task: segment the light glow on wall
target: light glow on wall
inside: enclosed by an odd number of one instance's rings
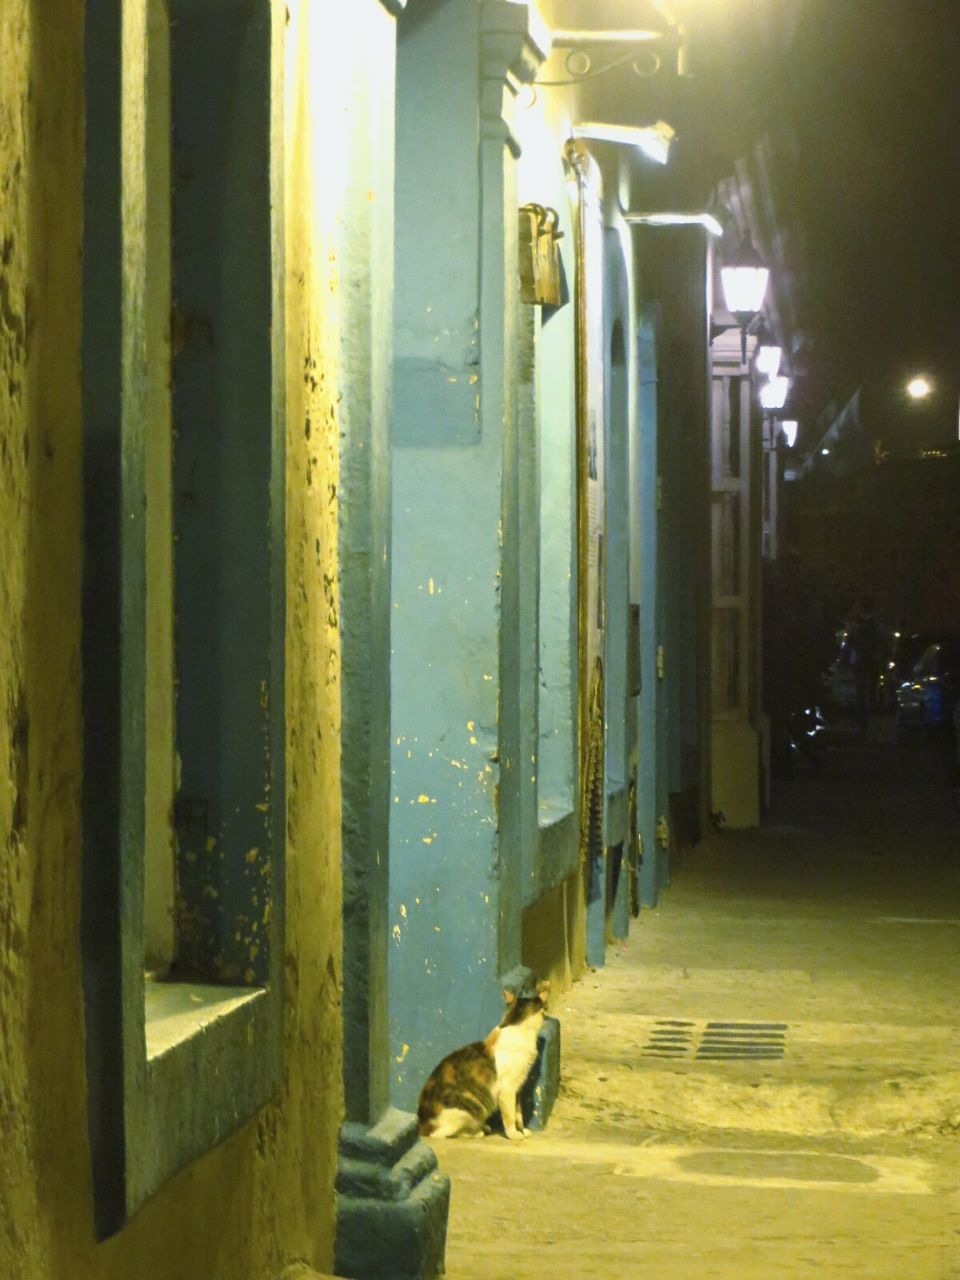
[[[552,32],[552,46],[557,47],[577,47],[593,44],[603,45],[634,44],[652,42],[664,39],[661,30],[647,29],[574,30],[570,29],[557,29]]]
[[[780,427],[783,437],[788,448],[793,448],[796,441],[798,430],[798,422],[795,420],[784,420],[780,422]]]
[[[625,216],[628,223],[635,225],[664,226],[699,225],[706,229],[710,235],[718,238],[722,236],[723,229],[720,223],[712,214],[706,212],[696,213],[659,212],[655,213],[627,213]]]
[[[675,132],[669,124],[662,120],[651,126],[641,127],[593,122],[585,122],[574,126],[572,132],[574,138],[609,142],[634,146],[657,163],[666,165],[669,155],[669,151]]]

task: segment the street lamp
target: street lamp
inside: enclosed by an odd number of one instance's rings
[[[765,374],[770,380],[778,375],[782,354],[782,350],[779,346],[772,343],[761,342],[757,350],[756,365],[758,372]]]
[[[757,340],[755,359],[755,366],[758,372],[765,375],[769,379],[775,378],[780,370],[782,354],[782,349],[771,332],[765,320],[762,317],[755,331]]]
[[[781,420],[780,425],[780,429],[787,447],[792,449],[796,441],[798,430],[798,422],[795,420]]]
[[[927,377],[923,375],[916,375],[907,384],[906,390],[911,399],[916,400],[920,400],[925,398],[931,394],[933,388],[931,383]]]
[[[727,257],[721,271],[721,281],[727,308],[737,320],[741,331],[742,362],[746,363],[747,328],[761,309],[769,278],[769,271],[755,247],[748,230],[744,235],[735,253]]]
[[[767,411],[783,409],[789,391],[790,379],[785,376],[778,376],[770,379],[760,387],[760,399],[761,407]]]

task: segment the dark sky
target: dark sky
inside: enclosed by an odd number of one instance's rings
[[[803,15],[775,109],[784,109],[792,120],[801,145],[794,197],[807,241],[811,347],[808,395],[811,401],[832,391],[841,399],[862,380],[887,389],[895,400],[910,372],[923,369],[936,381],[937,393],[921,411],[902,402],[903,413],[921,414],[924,431],[956,436],[960,370],[960,0],[805,0]]]

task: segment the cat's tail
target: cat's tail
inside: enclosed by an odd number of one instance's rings
[[[477,1136],[483,1132],[483,1123],[472,1113],[464,1108],[445,1106],[436,1113],[425,1118],[421,1117],[419,1130],[422,1137],[453,1138],[461,1136]]]

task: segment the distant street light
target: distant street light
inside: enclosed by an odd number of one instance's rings
[[[760,399],[761,407],[765,410],[778,410],[784,407],[790,387],[790,379],[782,375],[769,380],[760,386]]]
[[[779,370],[782,354],[781,347],[773,343],[761,343],[757,350],[756,365],[758,371],[765,374],[770,379],[775,378]]]
[[[928,378],[922,375],[917,375],[910,380],[906,387],[907,393],[912,400],[920,400],[925,398],[931,394],[933,388]]]

